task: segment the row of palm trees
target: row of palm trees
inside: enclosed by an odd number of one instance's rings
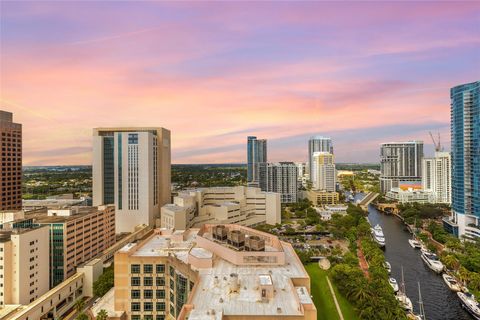
[[[363,217],[357,220],[357,225],[352,227],[357,238],[361,240],[361,246],[365,257],[369,264],[369,278],[367,279],[359,266],[358,259],[349,252],[348,257],[343,259],[342,263],[337,264],[332,268],[331,275],[341,293],[357,308],[360,319],[365,320],[375,320],[379,319],[390,320],[397,320],[406,319],[405,313],[395,298],[393,290],[388,281],[388,274],[383,266],[384,260],[385,262],[383,253],[376,244],[369,236],[369,232],[364,230],[363,226],[368,225],[367,220]],[[356,243],[351,241],[351,252],[356,252]]]

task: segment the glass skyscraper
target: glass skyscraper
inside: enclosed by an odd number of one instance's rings
[[[263,139],[257,140],[257,137],[253,136],[248,136],[247,139],[247,183],[250,185],[258,186],[260,177],[259,166],[260,163],[267,163],[267,140]]]
[[[475,237],[480,237],[480,81],[461,85],[451,88],[451,132],[452,166],[452,215],[451,219],[445,221],[444,226],[450,231],[458,236]]]

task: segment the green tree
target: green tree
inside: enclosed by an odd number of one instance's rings
[[[76,320],[89,320],[89,318],[85,313],[81,312],[81,313],[77,315]]]
[[[96,320],[107,320],[108,318],[108,314],[106,310],[102,309],[97,313]]]
[[[78,299],[75,303],[75,310],[79,313],[81,313],[83,310],[85,306],[85,302],[84,302],[83,298]]]
[[[93,292],[95,296],[99,296],[100,297],[106,294],[114,285],[114,272],[113,263],[110,267],[106,268],[104,272],[93,285]]]

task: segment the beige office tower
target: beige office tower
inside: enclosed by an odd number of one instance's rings
[[[156,219],[160,219],[160,210],[161,206],[170,202],[171,166],[170,131],[163,128],[95,128],[93,132],[93,205],[115,204],[116,224],[116,233],[131,232],[138,225],[154,225]]]
[[[3,226],[4,230],[0,231],[0,309],[6,305],[17,304],[26,305],[32,302],[49,290],[49,229],[47,226],[18,228],[8,223]]]
[[[126,245],[115,254],[115,286],[99,303],[107,312],[111,319],[132,320],[148,319],[157,320],[171,319],[188,320],[222,319],[237,320],[255,319],[272,320],[286,319],[293,320],[309,319],[313,320],[317,318],[317,311],[311,297],[309,276],[294,250],[291,244],[279,240],[276,236],[238,225],[215,225],[207,224],[198,229],[179,231],[159,229],[141,241]]]
[[[330,192],[335,192],[336,188],[336,170],[334,162],[334,157],[332,153],[326,152],[313,152],[312,176],[313,188],[317,190],[325,191]]]

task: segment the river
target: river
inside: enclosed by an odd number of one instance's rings
[[[413,303],[415,312],[418,313],[419,308],[418,303],[419,299],[417,282],[420,282],[422,298],[424,305],[427,320],[468,320],[473,319],[462,307],[456,294],[448,289],[441,276],[436,274],[427,267],[421,258],[419,249],[414,249],[409,245],[408,240],[411,236],[408,232],[404,230],[404,225],[400,220],[393,216],[385,215],[378,212],[374,207],[370,205],[368,217],[372,225],[379,224],[383,229],[386,240],[385,259],[392,264],[392,272],[391,276],[397,279],[400,285],[401,279],[401,268],[403,265],[406,290],[407,295]]]

